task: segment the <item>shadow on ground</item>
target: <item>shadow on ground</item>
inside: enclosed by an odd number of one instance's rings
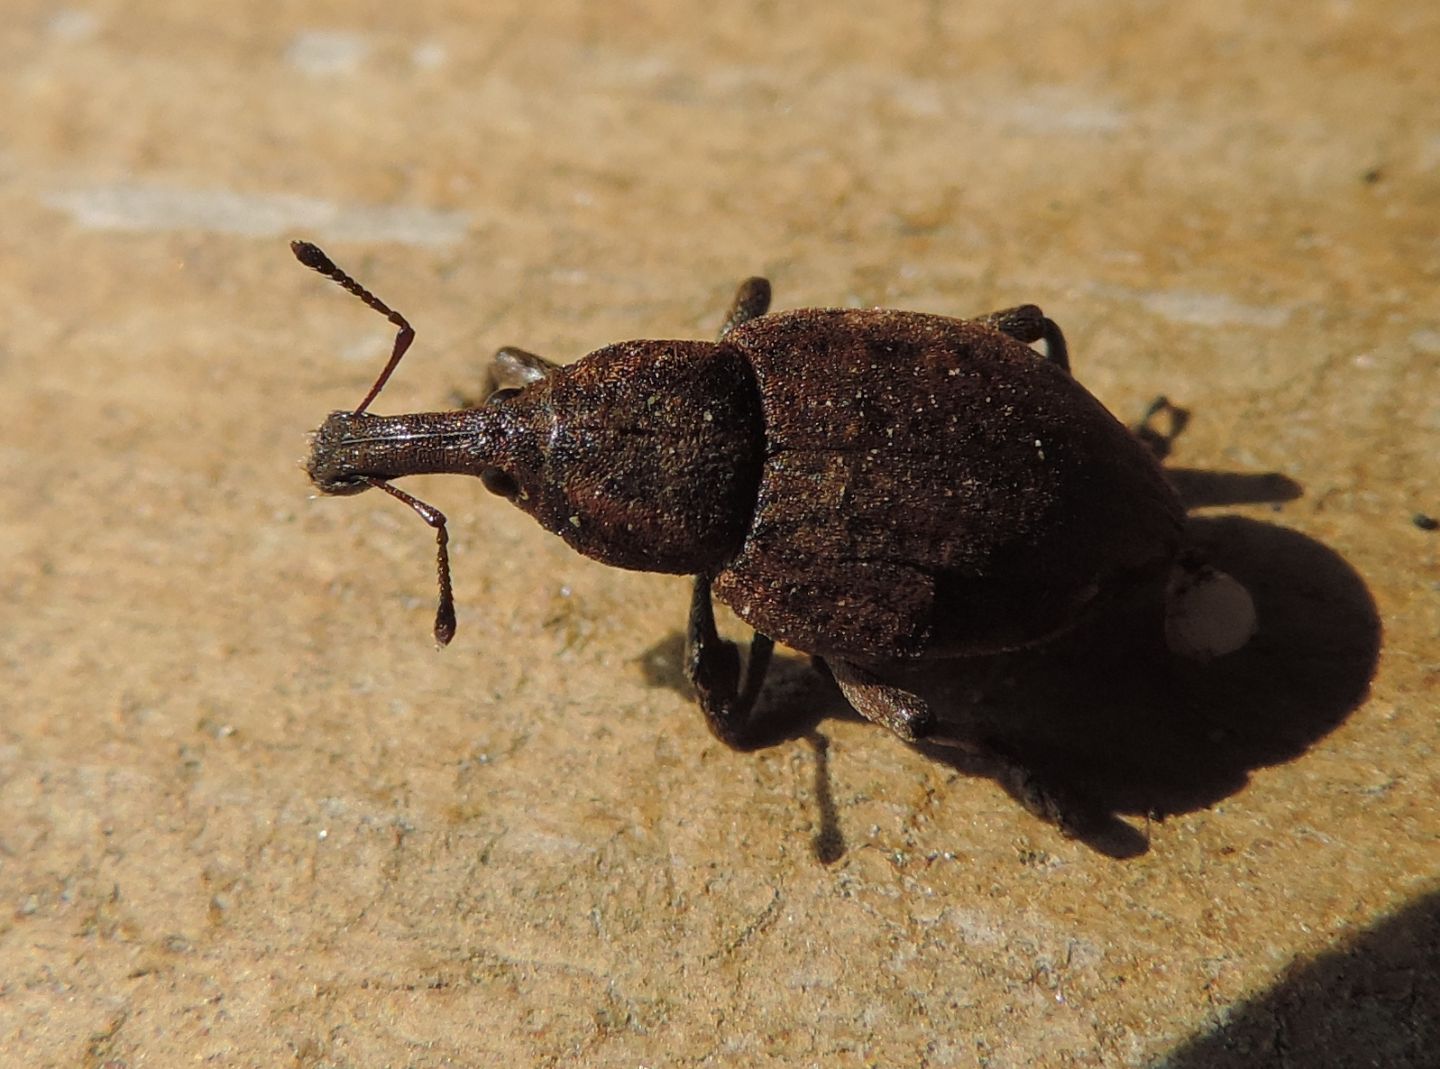
[[[1158,1063],[1165,1069],[1260,1069],[1272,1066],[1302,1066],[1308,1069],[1346,1069],[1375,1066],[1411,1069],[1440,1066],[1440,893],[1432,893],[1346,944],[1311,961],[1294,964],[1269,992],[1226,1013],[1213,1030],[1192,1040]]]
[[[1334,552],[1293,531],[1247,518],[1192,519],[1191,538],[1216,566],[1237,578],[1253,594],[1260,623],[1259,634],[1242,650],[1203,665],[1175,657],[1165,649],[1158,618],[1149,614],[1104,617],[1049,647],[994,658],[988,665],[964,664],[934,681],[936,706],[958,716],[977,716],[1004,738],[1043,779],[1068,785],[1103,812],[1154,818],[1205,808],[1243,788],[1253,769],[1293,759],[1334,728],[1365,699],[1377,660],[1380,641],[1379,616],[1363,582]],[[1144,848],[1114,823],[1091,844],[1104,852],[1125,855]]]
[[[1102,853],[1124,858],[1144,851],[1145,838],[1119,814],[1155,819],[1207,807],[1245,787],[1253,769],[1293,759],[1334,728],[1364,699],[1377,662],[1381,624],[1362,579],[1333,551],[1293,530],[1245,518],[1191,518],[1190,539],[1215,565],[1243,583],[1255,599],[1260,631],[1244,649],[1205,664],[1178,659],[1165,649],[1158,610],[1113,612],[1042,648],[988,658],[934,663],[904,677],[949,722],[977,725],[980,736],[997,740],[1044,781],[1072,791],[1094,813],[1083,839]],[[814,726],[825,716],[856,716],[830,681],[799,657],[779,657],[757,713],[775,724],[775,739],[809,737],[823,763],[824,748]],[[682,637],[673,635],[646,655],[650,681],[689,692],[679,671]],[[1208,486],[1202,473],[1187,473],[1186,501],[1232,499],[1257,482],[1242,476],[1217,476]],[[987,775],[986,763],[954,749],[927,747],[926,752],[968,774]],[[840,833],[829,829],[832,853]]]

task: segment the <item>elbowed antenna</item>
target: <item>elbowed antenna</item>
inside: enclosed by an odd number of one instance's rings
[[[304,241],[296,240],[291,242],[292,252],[301,263],[334,281],[369,307],[385,316],[398,330],[390,359],[360,404],[353,410],[355,414],[363,413],[383,388],[414,339],[414,330],[403,316],[392,309],[332,261],[317,245]]]
[[[301,263],[334,281],[369,307],[382,314],[398,329],[391,356],[379,376],[352,415],[362,415],[384,386],[415,338],[414,331],[404,316],[392,309],[333,262],[316,244],[297,240],[291,242],[292,252]],[[382,490],[408,505],[436,532],[439,599],[433,632],[438,645],[443,646],[450,642],[457,630],[448,553],[448,534],[445,515],[432,506],[395,487],[383,478],[358,473],[351,485],[369,485]],[[314,458],[312,450],[311,473],[314,480]],[[316,481],[323,491],[330,492],[322,483]]]
[[[408,505],[428,524],[437,531],[437,571],[439,590],[439,598],[433,632],[437,645],[446,646],[453,638],[457,627],[448,553],[448,535],[446,517],[440,511],[381,479],[366,477],[366,481]]]

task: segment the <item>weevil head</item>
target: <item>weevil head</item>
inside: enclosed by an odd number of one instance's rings
[[[762,451],[758,397],[752,373],[736,349],[699,342],[635,342],[612,346],[516,391],[502,391],[476,410],[392,416],[337,411],[314,433],[307,471],[321,494],[350,495],[382,481],[414,474],[452,473],[473,475],[586,556],[621,568],[693,574],[717,568],[737,551],[748,528],[757,490]]]

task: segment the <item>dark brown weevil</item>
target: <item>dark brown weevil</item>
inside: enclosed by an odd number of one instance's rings
[[[1042,642],[1071,628],[1101,596],[1164,579],[1180,550],[1184,511],[1151,452],[1071,376],[1062,332],[1035,305],[1024,305],[970,321],[893,310],[807,309],[769,314],[770,284],[759,278],[742,283],[716,341],[633,341],[607,346],[566,367],[517,349],[500,349],[492,369],[494,393],[476,409],[390,416],[366,412],[414,337],[407,322],[341,270],[313,244],[295,242],[295,256],[389,318],[400,329],[388,364],[356,410],[332,413],[314,437],[307,471],[325,495],[381,488],[411,506],[437,531],[440,598],[434,637],[447,644],[455,629],[443,514],[390,485],[390,479],[421,473],[473,474],[585,555],[621,568],[695,575],[685,664],[712,732],[727,745],[744,749],[759,733],[751,715],[775,640],[822,659],[855,709],[908,741],[940,741],[982,750],[977,741],[937,737],[938,722],[925,700],[890,681],[898,668],[919,660],[1007,651]],[[1014,763],[991,752],[1029,807],[1066,826],[1064,807]],[[711,595],[729,605],[755,632],[743,674],[737,648],[716,634]]]

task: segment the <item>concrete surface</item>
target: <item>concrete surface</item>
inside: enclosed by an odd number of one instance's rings
[[[1411,522],[1440,512],[1440,90],[1440,7],[1411,0],[1264,5],[692,2],[130,3],[9,1],[0,31],[0,379],[3,718],[0,722],[0,1064],[20,1066],[1319,1066],[1440,1064],[1440,804],[1437,800],[1437,535]],[[766,707],[805,721],[759,753],[732,754],[711,740],[678,679],[684,580],[612,571],[579,558],[473,481],[419,478],[406,485],[450,513],[461,621],[451,649],[432,649],[433,539],[416,517],[383,495],[313,502],[297,462],[325,412],[357,403],[391,341],[382,320],[290,260],[293,236],[312,237],[418,325],[419,342],[377,408],[423,410],[473,388],[488,352],[510,342],[567,360],[624,336],[708,337],[739,277],[768,273],[779,306],[877,304],[964,315],[1035,300],[1068,330],[1078,377],[1125,417],[1162,391],[1193,414],[1171,457],[1196,511],[1196,536],[1256,594],[1262,632],[1246,650],[1204,668],[1173,665],[1123,628],[934,680],[954,711],[979,701],[1029,752],[1115,811],[1108,835],[1073,843],[1022,811],[991,781],[857,721],[800,657],[782,658]]]

